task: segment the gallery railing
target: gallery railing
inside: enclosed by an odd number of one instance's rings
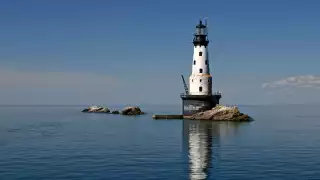
[[[215,92],[207,95],[220,96],[221,98],[222,93],[218,91]],[[180,97],[185,97],[190,96],[190,94],[182,93],[180,93]]]

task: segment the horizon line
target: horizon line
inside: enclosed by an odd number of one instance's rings
[[[0,104],[0,107],[78,107],[82,106],[81,107],[85,106],[85,107],[97,105],[98,106],[126,106],[130,105],[135,106],[166,106],[164,105],[173,106],[180,106],[183,104],[152,104],[147,103],[143,104],[135,103],[115,104],[106,105],[102,103],[102,104],[96,103],[98,104]],[[246,106],[268,106],[277,105],[275,106],[282,105],[320,105],[320,101],[319,103],[281,103],[263,104],[231,104],[233,103],[227,104],[229,103],[221,104],[222,105],[227,105]]]

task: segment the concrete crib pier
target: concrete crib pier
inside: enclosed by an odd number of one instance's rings
[[[178,115],[153,115],[152,118],[155,119],[168,119],[166,120],[175,119],[190,119],[191,117],[192,116]]]

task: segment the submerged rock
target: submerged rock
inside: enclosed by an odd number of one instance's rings
[[[140,108],[135,106],[128,106],[130,107],[126,107],[122,110],[121,114],[124,115],[139,115],[144,114],[146,113],[142,112]]]
[[[209,110],[202,112],[197,113],[193,115],[192,115],[191,119],[198,120],[205,120],[224,121],[252,121],[252,118],[246,114],[240,113],[239,109],[235,106],[233,107],[229,107],[221,105],[218,105],[210,110]]]
[[[82,110],[82,112],[95,113],[109,113],[110,111],[108,108],[99,106],[91,106],[87,108]]]
[[[121,113],[117,110],[115,110],[110,113],[112,114],[119,114]]]

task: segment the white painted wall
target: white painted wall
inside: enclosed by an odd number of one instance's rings
[[[203,46],[196,46],[195,45],[194,50],[192,65],[192,73],[189,78],[189,93],[192,95],[207,95],[212,93],[212,78],[210,74],[209,62],[208,55],[207,47]],[[199,55],[199,52],[202,52],[202,56]],[[202,91],[200,91],[199,87],[202,87]],[[202,73],[200,73],[200,69],[202,69]],[[207,59],[207,63],[206,65],[206,61]],[[194,63],[195,60],[195,65]]]
[[[207,95],[212,93],[212,77],[208,75],[195,74],[191,74],[190,79],[189,77],[189,82],[190,86],[189,89],[190,94],[195,95]],[[199,88],[200,87],[202,87],[202,91],[200,93]]]
[[[205,60],[208,60],[208,52],[206,47],[204,46],[195,46],[194,49],[193,57],[193,61],[195,60],[196,61],[196,65],[192,64],[192,74],[194,74],[199,73],[199,69],[202,68],[203,70],[203,74],[210,74],[209,63],[208,61],[208,65],[205,64]],[[199,56],[199,52],[202,52],[202,56]]]

